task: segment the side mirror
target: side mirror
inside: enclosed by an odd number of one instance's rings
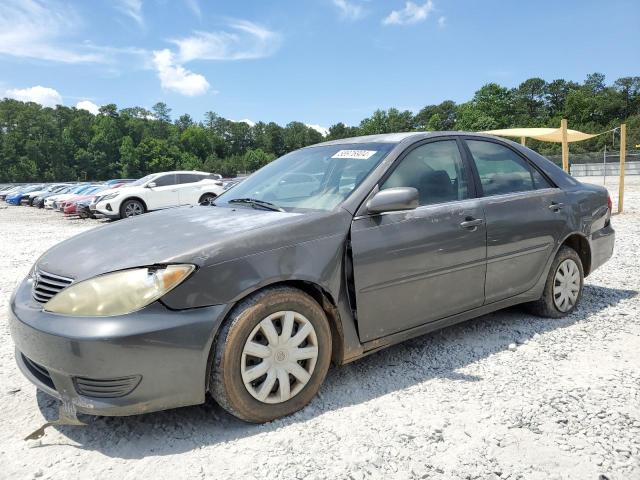
[[[419,205],[419,195],[418,190],[412,187],[397,187],[378,191],[367,203],[366,207],[369,214],[377,214],[385,212],[416,209]]]
[[[151,182],[149,183],[148,183],[146,187],[149,188],[155,188],[157,186],[155,182]]]

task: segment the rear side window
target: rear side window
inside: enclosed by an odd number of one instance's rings
[[[546,179],[524,159],[505,146],[491,142],[479,140],[467,140],[466,142],[473,157],[480,179],[484,196],[498,195],[532,190],[551,187]]]
[[[156,185],[158,187],[174,185],[176,184],[176,175],[174,174],[167,174],[169,175],[164,175],[156,178],[153,181]]]
[[[469,198],[467,176],[456,140],[445,140],[425,144],[412,149],[391,174],[381,187],[383,189],[398,187],[412,187],[418,189],[420,205],[425,205],[455,201]]]
[[[201,175],[188,173],[186,174],[178,174],[178,179],[179,177],[178,183],[183,184],[198,182],[208,177],[205,175]]]

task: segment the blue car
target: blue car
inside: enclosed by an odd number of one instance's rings
[[[42,184],[37,184],[35,185],[30,185],[6,197],[5,201],[10,204],[15,205],[20,205],[22,198],[29,193],[35,191],[43,189],[44,185]]]

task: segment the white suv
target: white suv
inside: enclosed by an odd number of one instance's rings
[[[182,205],[210,204],[220,194],[224,192],[220,175],[194,171],[175,171],[151,174],[117,189],[104,190],[90,205],[91,210],[95,215],[115,219],[124,218],[139,215],[149,211],[157,210]]]

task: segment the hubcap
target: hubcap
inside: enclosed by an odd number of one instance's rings
[[[143,213],[143,210],[141,205],[135,202],[131,202],[133,203],[128,203],[125,207],[125,216],[127,217],[139,215]]]
[[[281,311],[268,316],[255,327],[246,341],[241,357],[241,374],[243,382],[249,393],[258,400],[265,403],[278,403],[286,401],[298,394],[309,381],[316,365],[318,353],[317,337],[313,326],[305,316],[295,311]]]
[[[565,259],[559,266],[555,274],[553,290],[553,297],[555,306],[562,312],[566,312],[574,306],[577,300],[580,289],[580,273],[577,264],[572,259]]]

